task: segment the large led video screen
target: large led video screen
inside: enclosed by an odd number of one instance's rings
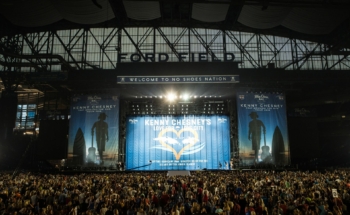
[[[290,163],[289,141],[288,138],[287,119],[285,97],[284,93],[259,93],[239,92],[237,95],[238,125],[239,139],[239,151],[242,166],[259,164],[266,165],[286,165]]]
[[[71,114],[69,130],[68,147],[68,158],[66,162],[66,166],[89,166],[108,167],[116,163],[118,151],[119,125],[119,99],[117,95],[105,94],[90,94],[88,95],[73,95],[71,103]]]
[[[197,115],[175,116],[170,115],[166,116],[131,116],[127,117],[126,137],[126,170],[191,170],[214,169],[229,169],[230,153],[230,140],[229,117],[222,115]]]

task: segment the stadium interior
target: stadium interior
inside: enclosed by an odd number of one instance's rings
[[[5,0],[0,2],[0,86],[1,90],[0,109],[0,169],[9,170],[50,168],[67,158],[69,122],[71,115],[72,98],[76,95],[99,94],[116,94],[120,101],[118,151],[116,162],[125,162],[125,145],[127,117],[143,115],[227,115],[230,120],[230,156],[235,159],[237,168],[250,168],[240,161],[239,125],[237,109],[237,93],[273,94],[285,93],[290,156],[290,163],[282,167],[313,169],[328,167],[349,167],[350,146],[350,74],[350,2],[346,0],[262,0],[248,0],[244,1],[222,0],[209,1],[185,0],[78,0],[74,1],[18,0]],[[116,81],[118,77],[183,77],[239,75],[239,83],[203,83],[199,82],[159,84],[145,83],[122,84]],[[160,52],[169,58],[161,63]],[[167,101],[173,92],[174,102]],[[211,104],[221,108],[207,109]],[[226,54],[231,58],[225,60]]]

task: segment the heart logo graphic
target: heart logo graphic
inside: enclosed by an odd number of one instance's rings
[[[172,151],[177,161],[178,161],[185,150],[190,148],[196,144],[199,140],[198,139],[198,133],[194,130],[189,128],[185,128],[178,131],[172,128],[168,128],[163,130],[159,133],[158,137],[160,140],[161,145]],[[194,136],[194,141],[185,146],[178,152],[170,145],[165,142],[162,138],[163,135],[168,132],[172,132],[173,133],[179,138],[182,133],[187,131],[193,134]]]

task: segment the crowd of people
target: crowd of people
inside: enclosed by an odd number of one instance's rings
[[[270,214],[275,215],[322,214],[347,214],[350,202],[350,181],[349,172],[340,170],[328,172],[274,171],[255,170],[250,171],[201,171],[191,172],[191,176],[168,176],[166,172],[123,172],[98,174],[94,173],[65,174],[23,173],[14,176],[10,174],[0,173],[0,215],[13,215],[38,214],[42,215],[65,214],[74,215],[83,214],[90,215],[94,214],[107,215],[160,215],[164,214],[177,215],[204,214],[241,215],[263,215]]]

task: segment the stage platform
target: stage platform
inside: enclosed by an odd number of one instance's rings
[[[191,176],[191,172],[189,171],[168,171],[167,174],[167,176]]]
[[[286,171],[299,171],[299,169],[293,168],[280,168],[270,169],[244,168],[240,168],[229,170],[206,170],[184,171],[162,171],[164,170],[159,171],[155,170],[156,171],[139,171],[135,170],[131,171],[118,171],[115,169],[108,169],[103,168],[99,169],[76,169],[65,168],[65,169],[56,170],[58,169],[35,170],[23,170],[20,172],[46,173],[44,174],[65,174],[69,175],[74,174],[80,174],[84,173],[93,174],[138,174],[157,173],[164,174],[168,176],[189,176],[194,175],[199,172],[225,173],[227,174],[252,171],[267,171],[267,172],[271,171],[280,172],[288,170]],[[11,174],[11,171],[7,171],[10,172]]]

